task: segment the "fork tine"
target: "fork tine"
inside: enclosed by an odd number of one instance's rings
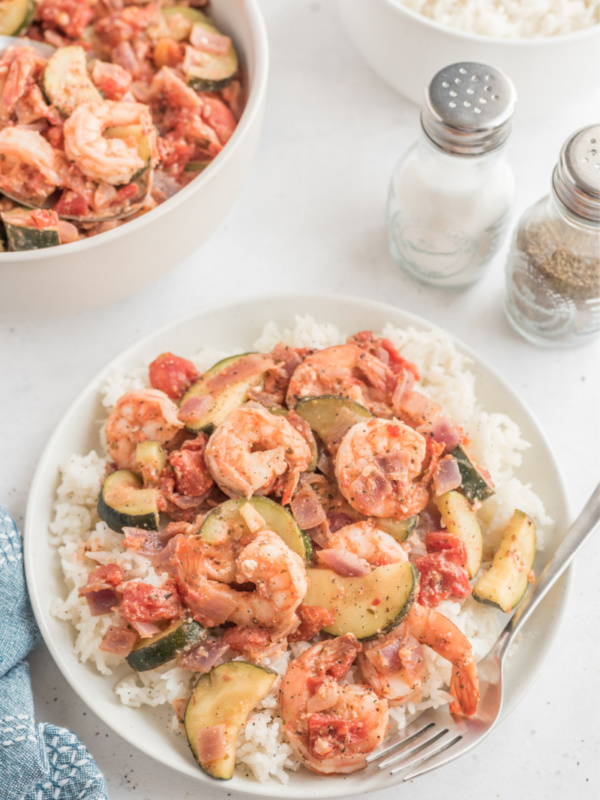
[[[439,761],[434,762],[435,757],[457,744],[463,737],[459,735],[441,743],[433,749],[412,760],[408,763],[402,764],[389,771],[391,775],[395,775],[402,771],[413,767],[423,762],[427,762],[422,769],[410,772],[403,776],[402,780],[407,781],[427,772],[441,765]],[[435,740],[441,738],[441,734],[429,743],[434,744]],[[447,729],[444,733],[448,733]],[[449,760],[453,760],[451,756]]]
[[[404,732],[395,736],[390,738],[389,744],[366,757],[366,763],[370,763],[398,750],[413,741],[436,724],[433,722],[429,722],[423,725],[410,735],[406,736]]]
[[[405,761],[405,765],[395,769],[402,769],[410,765],[415,762],[415,754],[419,753],[424,750],[429,748],[449,733],[447,728],[434,727],[430,732],[426,739],[420,742],[409,750],[402,753],[396,753],[387,758],[378,765],[380,769],[384,769],[401,761]]]

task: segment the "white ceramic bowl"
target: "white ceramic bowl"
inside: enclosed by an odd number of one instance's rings
[[[233,136],[213,163],[190,184],[154,210],[113,230],[82,241],[43,250],[0,254],[0,313],[15,315],[51,314],[84,309],[102,304],[130,294],[175,266],[203,242],[217,228],[235,201],[251,165],[259,139],[265,102],[268,67],[268,42],[258,0],[220,0],[213,4],[211,12],[217,24],[231,36],[237,47],[247,88],[247,104]],[[199,254],[198,265],[202,270],[202,258]]]
[[[311,314],[318,322],[333,322],[345,335],[369,328],[379,333],[385,321],[426,330],[435,327],[426,321],[394,307],[357,298],[328,295],[283,295],[252,298],[205,308],[166,324],[120,354],[89,383],[62,417],[38,463],[27,506],[24,539],[26,575],[33,608],[45,642],[65,678],[82,699],[115,732],[149,756],[210,788],[223,790],[224,795],[239,792],[264,798],[332,798],[363,797],[369,792],[398,786],[401,797],[401,775],[391,776],[386,771],[366,770],[348,775],[322,777],[304,770],[292,774],[286,786],[274,781],[262,784],[236,773],[230,782],[213,781],[195,765],[184,738],[168,733],[168,715],[159,708],[130,708],[118,702],[113,686],[130,671],[126,664],[109,677],[101,675],[90,665],[81,663],[73,653],[73,638],[70,626],[50,614],[50,599],[66,595],[57,549],[50,545],[47,533],[59,478],[59,466],[73,453],[100,452],[99,428],[105,412],[100,404],[100,389],[113,371],[128,372],[167,350],[188,356],[203,346],[230,354],[251,349],[267,321],[273,319],[281,329],[292,326],[296,314]],[[507,414],[519,425],[524,438],[532,444],[518,471],[519,480],[530,484],[543,501],[556,526],[548,534],[539,565],[540,570],[560,542],[560,532],[567,529],[570,516],[565,488],[555,459],[546,438],[526,406],[495,371],[467,347],[457,342],[458,348],[472,357],[477,397],[488,410]],[[504,716],[514,709],[533,682],[559,631],[560,622],[565,612],[571,574],[570,570],[556,585],[532,617],[506,665]],[[444,776],[439,772],[440,796],[443,796]],[[203,796],[200,784],[196,796]]]
[[[353,44],[375,72],[404,97],[420,105],[424,89],[440,68],[461,61],[480,62],[500,68],[514,81],[519,96],[518,113],[524,119],[556,113],[557,109],[573,101],[591,96],[600,86],[600,25],[566,35],[536,39],[502,39],[466,33],[444,26],[406,8],[397,0],[338,0],[338,9]]]

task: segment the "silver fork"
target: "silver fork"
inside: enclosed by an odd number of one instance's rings
[[[571,527],[538,580],[507,624],[487,656],[478,663],[480,698],[477,714],[471,718],[451,714],[447,709],[431,709],[421,715],[402,732],[388,739],[385,746],[366,757],[368,763],[384,759],[377,764],[379,769],[389,769],[392,776],[403,772],[402,781],[409,780],[438,768],[467,753],[484,739],[499,721],[503,701],[502,682],[503,660],[514,638],[549,590],[563,573],[581,546],[598,528],[600,521],[600,488],[599,484]]]

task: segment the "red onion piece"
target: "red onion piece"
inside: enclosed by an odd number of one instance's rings
[[[193,396],[186,400],[179,409],[178,416],[179,420],[185,424],[194,424],[202,420],[203,417],[211,407],[214,401],[212,395],[208,394],[200,396]]]
[[[456,424],[448,417],[444,415],[437,418],[432,424],[430,429],[433,439],[437,442],[443,443],[445,447],[444,453],[451,451],[460,443],[460,432]]]
[[[451,456],[445,456],[438,464],[433,479],[433,485],[436,496],[444,494],[457,488],[461,485],[462,477],[456,459]]]
[[[141,638],[148,638],[153,636],[160,632],[161,630],[160,626],[159,626],[154,623],[147,623],[139,622],[132,620],[130,623],[137,632]]]
[[[137,632],[116,626],[110,625],[107,630],[99,646],[100,650],[124,657],[126,657],[132,650],[137,640]]]
[[[326,514],[317,494],[310,486],[305,484],[298,491],[292,500],[290,505],[292,513],[296,521],[301,528],[306,529],[314,527],[326,521]]]
[[[197,760],[201,763],[211,762],[224,757],[226,753],[225,728],[224,723],[210,727],[201,729],[198,733],[197,738]]]
[[[364,561],[354,554],[346,551],[331,549],[324,549],[318,552],[318,561],[331,569],[341,576],[352,577],[361,577],[370,573],[371,571]]]
[[[98,616],[112,612],[114,608],[119,605],[119,596],[114,588],[110,587],[101,589],[89,591],[84,594],[86,600],[92,617]]]
[[[228,644],[222,641],[206,640],[199,643],[191,648],[180,653],[177,664],[183,668],[203,673],[208,672],[224,654],[229,648]]]

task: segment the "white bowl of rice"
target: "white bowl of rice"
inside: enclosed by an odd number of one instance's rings
[[[155,208],[113,229],[57,247],[0,253],[0,314],[22,316],[57,314],[95,307],[131,294],[173,268],[202,244],[220,224],[235,202],[252,164],[260,136],[266,96],[268,68],[268,39],[258,0],[216,0],[210,6],[210,14],[216,25],[232,39],[239,57],[241,79],[245,97],[244,109],[233,134],[223,149],[205,170],[179,191]],[[198,268],[203,269],[202,257],[198,255]]]
[[[553,114],[561,107],[590,96],[598,89],[600,77],[600,4],[597,0],[338,0],[338,9],[352,42],[371,68],[400,94],[415,103],[421,104],[424,89],[438,70],[447,65],[462,61],[485,63],[502,69],[515,83],[519,99],[518,113],[524,117],[536,117]]]
[[[254,349],[268,352],[280,340],[297,347],[324,347],[343,342],[346,335],[368,328],[385,336],[420,368],[423,390],[447,409],[472,437],[477,456],[496,482],[496,494],[487,500],[484,515],[486,536],[497,536],[515,506],[534,517],[539,535],[535,571],[541,570],[556,547],[570,517],[564,487],[556,462],[541,430],[522,402],[493,370],[446,333],[415,316],[386,305],[330,295],[306,296],[285,295],[251,299],[203,309],[167,324],[125,351],[95,377],[64,414],[39,462],[30,493],[25,526],[25,558],[28,586],[37,621],[52,655],[70,685],[88,705],[116,733],[150,757],[208,786],[265,797],[314,798],[361,796],[401,783],[401,777],[376,770],[361,770],[349,776],[319,776],[301,768],[284,736],[277,706],[277,683],[249,718],[238,738],[237,768],[231,781],[218,784],[197,767],[169,703],[188,691],[193,674],[170,662],[154,670],[135,673],[119,658],[98,648],[108,617],[93,617],[77,590],[94,564],[82,554],[93,551],[97,563],[129,558],[128,569],[139,575],[149,568],[144,557],[125,553],[116,534],[96,517],[96,500],[106,465],[100,422],[123,391],[145,386],[148,362],[165,349],[192,358],[201,370],[226,355]],[[506,672],[505,714],[513,709],[531,685],[556,636],[567,604],[568,574],[553,589],[511,653]],[[505,622],[504,614],[470,600],[463,605],[448,601],[444,610],[470,638],[476,659],[482,658]],[[436,661],[428,704],[437,705],[440,688],[449,675],[449,666]],[[397,707],[393,725],[401,728],[405,721],[403,707]],[[281,674],[287,665],[279,659],[269,665]]]

